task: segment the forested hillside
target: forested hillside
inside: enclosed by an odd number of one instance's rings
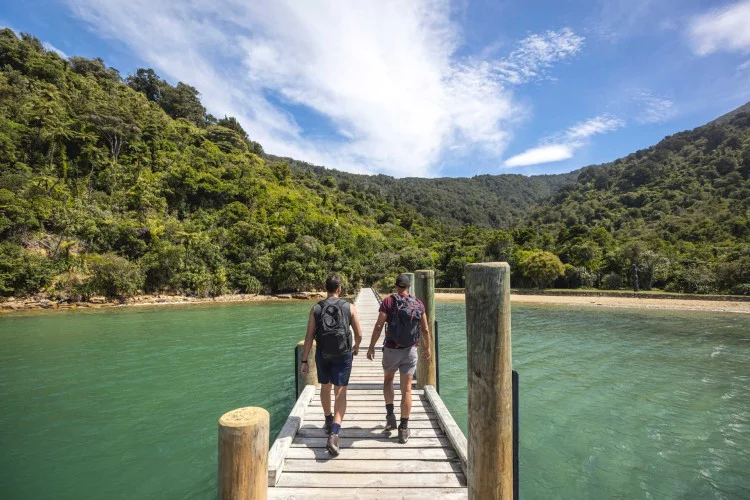
[[[59,300],[77,300],[95,295],[123,298],[139,293],[167,292],[202,296],[241,292],[318,289],[327,273],[339,270],[352,286],[389,282],[398,271],[436,268],[438,286],[463,286],[463,265],[484,260],[507,260],[513,267],[513,286],[546,286],[618,288],[632,285],[633,271],[638,271],[641,287],[690,292],[750,293],[750,227],[748,223],[750,152],[750,116],[740,110],[696,130],[670,136],[656,146],[611,163],[557,176],[479,176],[469,179],[406,179],[348,174],[266,154],[233,117],[216,118],[206,112],[195,89],[182,81],[173,86],[149,69],[139,69],[125,78],[102,61],[73,57],[66,60],[44,49],[36,38],[0,30],[0,296],[46,295]]]
[[[288,158],[281,158],[269,155],[271,159],[287,162],[295,172],[313,172],[317,176],[330,177],[336,181],[341,189],[346,190],[351,188],[373,194],[391,203],[407,202],[427,218],[440,221],[454,227],[466,225],[473,225],[485,228],[510,229],[525,215],[540,202],[550,197],[560,186],[577,180],[578,171],[563,174],[530,176],[514,174],[492,175],[480,175],[470,178],[395,178],[384,175],[371,176],[352,174],[329,169]]]

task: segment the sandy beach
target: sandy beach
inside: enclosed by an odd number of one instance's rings
[[[511,303],[528,304],[541,304],[598,307],[633,308],[646,309],[677,310],[739,313],[750,314],[750,302],[722,301],[715,301],[711,300],[638,298],[624,297],[598,297],[576,296],[527,295],[511,294]],[[440,301],[459,302],[464,302],[464,293],[436,293],[435,298]]]

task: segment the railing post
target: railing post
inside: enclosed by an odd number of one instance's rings
[[[513,496],[513,415],[510,294],[510,269],[507,263],[480,263],[465,266],[466,288],[466,319],[468,379],[468,458],[467,477],[470,499],[485,500],[511,500]]]
[[[421,389],[428,385],[436,386],[436,347],[434,332],[435,315],[434,310],[434,280],[435,274],[433,270],[416,270],[415,275],[414,284],[415,296],[424,303],[426,312],[430,337],[429,344],[432,350],[432,356],[427,360],[423,360],[422,353],[424,344],[422,341],[418,349],[419,357],[417,365],[416,380],[417,388]]]
[[[297,343],[295,350],[295,380],[296,398],[299,398],[306,385],[318,385],[316,364],[315,360],[316,348],[316,344],[314,340],[308,358],[308,366],[309,368],[307,377],[301,374],[301,363],[304,352],[304,340]]]
[[[219,420],[218,467],[218,500],[263,500],[267,499],[268,480],[269,414],[265,409],[256,407],[244,407],[225,413]]]

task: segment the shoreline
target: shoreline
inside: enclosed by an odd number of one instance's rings
[[[604,296],[595,297],[589,296],[537,295],[511,293],[511,303],[524,304],[619,308],[665,310],[697,311],[731,313],[750,314],[750,302],[724,300],[720,301],[695,299],[655,298],[643,298]],[[458,293],[435,293],[435,300],[447,302],[464,302],[465,298],[464,294]]]

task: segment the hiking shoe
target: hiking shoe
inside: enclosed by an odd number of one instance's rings
[[[410,429],[408,428],[399,428],[398,431],[398,435],[399,443],[401,444],[405,444],[408,440],[410,436]]]
[[[329,454],[335,457],[339,455],[339,436],[336,434],[330,434],[327,441],[326,448]]]
[[[331,421],[326,420],[324,424],[324,430],[326,435],[330,435],[331,433],[331,428],[333,423],[332,419]]]
[[[397,426],[396,418],[394,414],[391,414],[386,416],[386,424],[384,430],[387,431],[396,430]]]

